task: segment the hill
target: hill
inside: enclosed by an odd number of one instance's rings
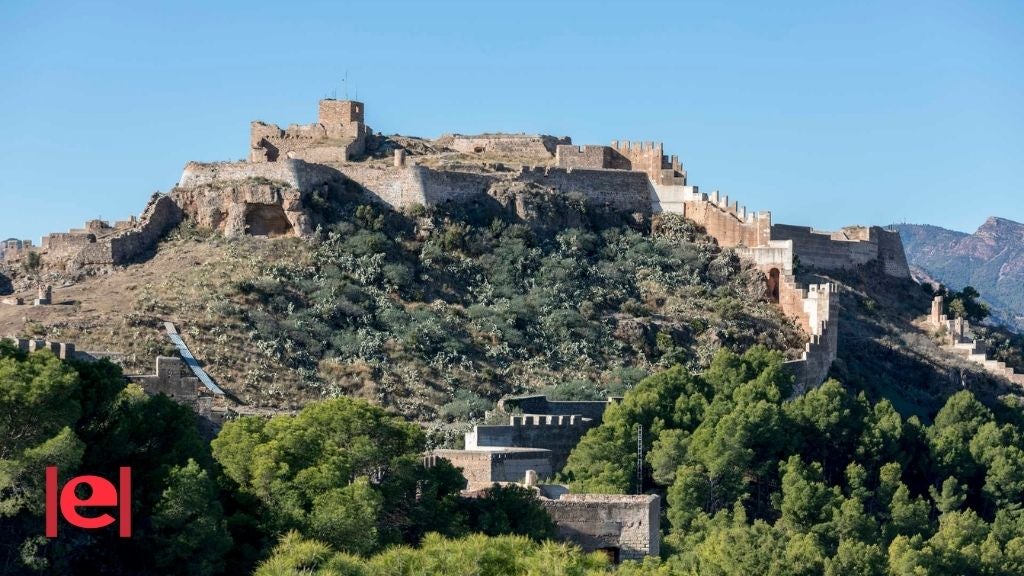
[[[937,226],[906,224],[895,225],[901,234],[910,264],[931,278],[957,290],[969,285],[975,287],[992,306],[995,318],[1018,331],[1024,328],[1024,224],[1003,218],[991,217],[972,234],[949,230]]]
[[[80,349],[118,351],[129,371],[149,371],[152,358],[168,348],[161,322],[174,321],[220,386],[246,404],[291,409],[317,398],[351,395],[374,399],[420,421],[457,420],[478,417],[504,394],[542,391],[557,396],[593,398],[620,393],[645,375],[677,362],[701,369],[721,346],[741,350],[758,343],[796,355],[806,336],[765,298],[763,277],[681,217],[669,215],[643,225],[565,204],[576,225],[562,228],[521,221],[503,210],[419,209],[414,215],[333,199],[327,225],[313,239],[225,237],[184,224],[162,241],[147,261],[99,274],[51,274],[59,307],[0,307],[0,332],[77,342]]]

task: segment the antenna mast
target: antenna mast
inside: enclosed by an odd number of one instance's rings
[[[637,491],[638,495],[643,493],[643,424],[638,424],[637,441],[637,456],[636,469]]]

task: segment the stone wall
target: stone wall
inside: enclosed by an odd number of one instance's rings
[[[771,212],[748,212],[746,208],[735,201],[730,203],[728,196],[720,196],[717,191],[709,195],[702,194],[693,200],[685,202],[683,215],[703,227],[709,235],[715,238],[719,245],[728,247],[743,246],[750,247],[767,246],[770,239],[776,239],[772,234]]]
[[[450,134],[443,135],[434,142],[435,146],[441,147],[468,154],[479,153],[486,153],[491,155],[510,156],[520,158],[535,158],[539,160],[548,160],[555,156],[557,146],[571,144],[571,139],[567,137],[558,137],[547,135],[510,134],[497,133],[493,134],[468,135]]]
[[[618,560],[641,560],[648,555],[657,557],[660,553],[660,498],[655,495],[566,494],[555,500],[541,498],[540,502],[556,524],[561,537],[576,544],[588,552],[602,550],[607,552]]]
[[[174,201],[168,195],[158,194],[152,197],[135,227],[119,233],[110,239],[112,262],[119,265],[129,263],[153,247],[163,235],[180,223],[183,217],[183,213]]]
[[[163,235],[181,221],[183,215],[173,200],[166,195],[154,193],[140,217],[117,223],[113,226],[101,221],[91,221],[82,229],[77,229],[64,233],[52,233],[43,238],[41,252],[47,267],[65,269],[76,269],[89,265],[122,265],[130,263],[152,248]]]
[[[562,415],[578,415],[592,420],[596,423],[600,423],[603,419],[603,414],[610,404],[617,403],[622,399],[617,397],[598,401],[549,401],[545,395],[529,395],[531,396],[510,397],[499,400],[498,409],[510,414],[517,410],[527,414]]]
[[[535,471],[540,478],[552,478],[551,451],[545,449],[525,448],[499,448],[486,450],[451,450],[443,449],[435,450],[429,454],[428,458],[443,458],[461,470],[468,483],[467,489],[472,491],[486,488],[497,482],[520,482],[529,470]]]
[[[808,227],[777,224],[772,226],[771,237],[776,240],[792,240],[795,252],[802,264],[821,269],[849,269],[875,261],[882,261],[886,275],[904,278],[910,278],[909,269],[898,232],[890,231],[877,226],[867,227],[860,226],[844,228],[835,232],[818,231]]]
[[[611,146],[598,146],[592,145],[576,146],[565,144],[557,146],[555,153],[557,166],[563,168],[578,168],[636,171],[646,173],[653,184],[686,186],[686,173],[676,156],[667,157],[663,153],[663,144],[659,142],[647,142],[613,141]]]
[[[577,168],[598,169],[609,168],[611,161],[611,147],[599,145],[585,145],[581,146],[571,145],[559,145],[556,149],[556,166],[564,168]]]
[[[524,167],[519,176],[521,181],[534,183],[554,190],[564,195],[578,197],[588,204],[625,212],[649,214],[651,207],[651,183],[644,173],[627,171],[528,167]]]
[[[62,360],[79,359],[85,359],[89,356],[76,350],[75,344],[70,343],[56,342],[44,340],[28,339],[22,339],[11,337],[2,338],[21,351],[29,353],[44,350],[48,350]]]
[[[577,415],[524,415],[510,417],[509,425],[479,425],[465,435],[465,450],[507,447],[530,448],[541,448],[551,451],[551,468],[556,473],[564,467],[570,452],[589,429],[598,423],[593,420]]]
[[[184,363],[180,357],[173,357],[157,356],[155,366],[155,373],[150,375],[132,375],[126,376],[129,381],[139,384],[150,395],[164,394],[177,402],[194,408],[202,388],[198,378],[183,375]]]
[[[785,367],[794,377],[794,395],[798,395],[821,384],[826,378],[833,362],[837,356],[838,340],[838,299],[833,296],[837,293],[837,285],[829,283],[809,286],[805,291],[797,285],[783,290],[788,294],[793,294],[798,303],[791,303],[783,307],[792,310],[797,305],[801,306],[801,311],[786,312],[800,319],[809,335],[809,340],[804,349],[801,359],[786,362]],[[784,283],[792,283],[792,280],[784,280]]]
[[[333,163],[344,162],[364,153],[366,139],[372,132],[364,123],[364,105],[358,101],[326,99],[319,102],[318,123],[304,125],[294,124],[283,130],[276,125],[257,121],[251,122],[250,137],[250,161],[256,163],[275,162],[289,159]]]
[[[321,185],[341,179],[341,173],[337,169],[300,160],[283,160],[279,162],[267,163],[229,162],[203,163],[195,162],[187,163],[177,185],[178,188],[189,188],[204,185],[211,185],[255,179],[271,180],[285,183],[301,191],[305,192]]]

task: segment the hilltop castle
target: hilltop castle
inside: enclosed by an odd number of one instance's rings
[[[309,195],[334,187],[397,210],[488,198],[524,215],[529,212],[518,193],[524,190],[566,196],[597,208],[628,213],[644,219],[660,213],[678,213],[702,226],[720,245],[733,249],[764,273],[767,295],[802,326],[810,338],[802,359],[788,363],[800,389],[821,384],[837,351],[837,319],[833,285],[800,286],[793,277],[795,257],[804,265],[824,269],[851,268],[877,262],[884,274],[909,278],[909,269],[898,233],[876,227],[853,226],[834,232],[773,223],[770,211],[751,211],[716,191],[708,195],[688,183],[687,173],[677,156],[665,155],[662,143],[614,141],[609,145],[574,145],[569,137],[520,134],[445,135],[435,140],[376,136],[365,123],[365,105],[358,101],[326,99],[319,102],[317,122],[285,128],[255,120],[251,125],[248,161],[187,164],[177,185],[169,194],[155,194],[141,217],[112,225],[94,220],[82,229],[46,236],[40,247],[8,245],[4,258],[17,259],[29,251],[40,251],[47,266],[68,268],[129,263],[150,248],[162,234],[185,218],[226,235],[309,236],[317,217],[308,207]]]

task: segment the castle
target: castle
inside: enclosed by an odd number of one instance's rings
[[[317,220],[307,201],[311,195],[335,187],[396,210],[489,198],[520,212],[527,210],[510,191],[526,189],[571,197],[596,208],[629,213],[642,218],[664,213],[678,213],[702,226],[721,246],[731,248],[764,273],[767,295],[804,328],[809,338],[802,358],[786,365],[795,376],[797,391],[821,384],[837,352],[837,319],[833,285],[800,286],[794,278],[794,262],[822,269],[852,268],[876,262],[886,275],[909,278],[909,269],[898,233],[876,227],[849,227],[833,233],[773,222],[770,211],[752,211],[716,191],[708,195],[687,182],[687,173],[677,156],[665,155],[662,143],[614,141],[609,145],[574,145],[568,137],[520,134],[446,135],[424,144],[428,152],[390,140],[390,148],[383,148],[364,120],[365,105],[358,101],[326,99],[319,102],[318,122],[285,128],[258,121],[251,124],[248,162],[187,163],[178,184],[169,194],[155,194],[141,217],[111,225],[100,221],[88,222],[85,228],[46,236],[40,248],[5,246],[15,260],[29,250],[38,250],[47,266],[69,269],[126,264],[152,248],[160,236],[184,219],[229,236],[242,234],[309,237]]]

